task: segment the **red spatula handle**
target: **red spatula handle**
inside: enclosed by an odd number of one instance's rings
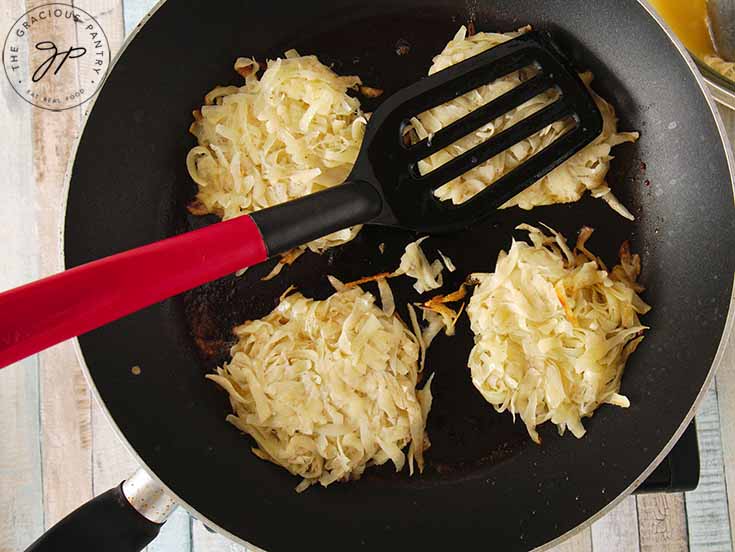
[[[209,281],[214,280],[265,260],[268,255],[260,230],[249,215],[234,219],[95,261],[0,294],[0,368],[66,339],[79,335],[145,307]]]

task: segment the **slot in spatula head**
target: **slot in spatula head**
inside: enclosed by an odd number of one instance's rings
[[[373,222],[433,233],[459,230],[490,215],[503,204],[547,174],[596,138],[602,132],[603,118],[590,93],[567,59],[546,33],[529,32],[430,76],[388,98],[372,115],[358,160],[350,179],[367,180],[379,190],[384,200],[384,210]],[[549,125],[564,118],[573,121],[573,127],[551,144],[468,200],[458,205],[441,200],[433,194],[436,189],[540,131]],[[411,118],[527,66],[534,66],[536,74],[530,79],[435,133],[431,138],[407,145],[404,139],[405,129]],[[427,174],[421,174],[417,166],[419,162],[551,88],[556,88],[559,98],[537,112],[449,161]]]

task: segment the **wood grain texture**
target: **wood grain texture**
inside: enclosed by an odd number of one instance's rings
[[[92,447],[93,438],[90,395],[71,345],[67,342],[39,354],[41,370],[41,438],[43,457],[45,520],[47,528],[93,495],[94,477]],[[59,239],[63,217],[64,177],[74,142],[81,128],[81,107],[61,112],[34,109],[32,118],[33,132],[34,171],[38,195],[37,219],[39,226],[40,258],[40,272],[42,276],[61,269]],[[79,0],[75,5],[96,17],[105,30],[111,49],[117,49],[123,37],[122,8],[118,0]],[[67,64],[55,77],[56,81],[47,80],[39,86],[59,86],[79,80],[74,65]],[[71,44],[77,42],[75,28],[59,27],[61,42]],[[26,9],[45,3],[44,0],[26,2]],[[31,26],[31,40],[40,40],[46,37],[36,36]]]
[[[64,343],[41,354],[42,375],[41,379],[42,401],[41,417],[44,466],[44,494],[46,498],[46,526],[50,525],[91,496],[93,491],[91,410],[90,395],[70,343]],[[33,109],[34,151],[36,181],[39,191],[38,215],[41,250],[41,275],[52,273],[61,269],[59,245],[59,238],[63,215],[62,210],[64,177],[74,141],[80,130],[81,108],[76,108],[63,112],[54,112],[38,109]],[[121,9],[117,6],[119,23],[117,27],[110,21],[103,22],[112,46],[122,38]],[[78,1],[77,6],[93,14],[111,10],[112,2]],[[56,75],[59,81],[74,82],[78,78],[73,65],[67,65]],[[76,40],[76,34],[65,29],[62,41],[73,44]],[[29,9],[44,2],[26,2]]]
[[[721,425],[720,426],[720,434],[722,442],[724,472],[729,511],[730,538],[735,534],[735,333],[729,337],[728,345],[717,373],[716,384]],[[721,107],[720,112],[731,139],[735,139],[735,112]]]
[[[732,550],[726,489],[725,485],[719,411],[718,409],[716,388],[714,384],[708,391],[697,415],[696,422],[699,445],[701,471],[699,485],[696,490],[685,495],[689,548],[696,552],[728,552]]]
[[[43,506],[39,417],[38,356],[34,356],[0,371],[0,492],[0,552],[11,552],[24,549],[43,531]],[[33,179],[31,135],[31,107],[12,91],[8,85],[0,96],[0,126],[3,130],[3,146],[0,150],[0,163],[4,168],[0,217],[3,222],[3,238],[0,245],[0,291],[28,282],[38,276],[38,239],[35,223],[36,190]],[[0,4],[0,21],[10,23],[22,13],[25,7],[22,0],[7,0]],[[19,63],[17,71],[26,73],[26,64]]]
[[[636,552],[640,551],[639,529],[636,497],[630,496],[625,499],[611,512],[606,516],[592,525],[592,547],[595,552]]]
[[[92,496],[90,408],[90,395],[71,345],[63,343],[40,354],[41,435],[45,523],[48,527]],[[73,141],[79,130],[80,109],[55,112],[34,108],[32,114],[34,173],[38,197],[36,216],[40,247],[39,269],[41,275],[47,275],[60,269],[59,239],[64,176]],[[78,77],[74,65],[67,64],[55,77],[68,84],[77,82]],[[58,37],[65,43],[75,42],[74,29],[64,25]],[[45,40],[32,25],[29,35],[32,41]],[[27,10],[42,4],[45,0],[26,1]],[[51,82],[49,78],[38,87],[41,94]]]
[[[119,439],[108,422],[101,408],[95,399],[92,408],[92,423],[93,493],[97,495],[119,484],[138,469],[138,464]]]
[[[12,552],[23,549],[36,539],[43,531],[43,504],[40,448],[38,438],[39,432],[38,405],[38,362],[35,356],[0,371],[0,431],[3,441],[0,451],[0,552]]]
[[[688,550],[688,542],[686,520],[684,498],[683,494],[663,494],[643,495],[636,497],[639,523],[640,552],[684,552]]]
[[[592,552],[592,533],[590,528],[588,527],[573,536],[560,544],[550,549],[549,552]]]
[[[718,401],[722,423],[720,427],[723,451],[723,462],[729,514],[730,535],[735,535],[735,425],[732,421],[735,421],[735,340],[731,337],[716,379],[717,383]]]
[[[104,31],[110,46],[111,55],[113,58],[120,48],[124,39],[125,35],[123,4],[122,0],[75,0],[74,5],[83,9],[96,19]],[[81,61],[85,61],[83,57]]]

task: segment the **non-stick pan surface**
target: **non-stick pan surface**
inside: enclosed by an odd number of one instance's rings
[[[471,386],[466,361],[472,342],[466,318],[454,338],[438,337],[429,354],[426,373],[436,372],[428,429],[432,443],[424,475],[394,474],[389,466],[368,470],[361,481],[295,493],[296,478],[250,453],[253,442],[223,420],[228,410],[226,396],[203,376],[227,356],[232,325],[266,314],[292,282],[307,295],[324,298],[330,290],[324,277],[329,273],[346,280],[393,269],[412,234],[367,227],[354,242],[321,256],[307,254],[271,282],[259,282],[271,265],[254,268],[239,278],[229,277],[80,337],[80,346],[91,378],[116,425],[145,464],[205,521],[266,550],[438,549],[490,547],[504,551],[530,549],[556,538],[594,515],[631,486],[662,451],[687,418],[710,373],[727,318],[732,286],[735,221],[730,174],[716,119],[690,66],[646,9],[636,1],[503,0],[463,2],[444,0],[356,0],[321,2],[221,0],[165,3],[124,51],[96,101],[80,143],[71,178],[65,232],[66,261],[69,267],[214,221],[187,215],[185,206],[195,192],[183,160],[194,139],[187,133],[192,111],[214,85],[241,82],[231,68],[235,57],[246,55],[262,60],[294,47],[302,53],[314,53],[341,73],[361,75],[366,84],[392,91],[419,78],[460,25],[474,19],[478,30],[512,30],[529,23],[552,32],[581,67],[595,71],[595,87],[617,107],[621,129],[641,131],[639,143],[617,147],[609,184],[637,218],[632,224],[615,214],[599,199],[526,211],[511,209],[465,232],[429,239],[427,250],[440,249],[454,260],[458,272],[447,276],[446,290],[454,289],[468,272],[492,270],[499,250],[508,247],[516,224],[545,222],[572,237],[583,224],[597,228],[590,246],[612,264],[619,244],[627,238],[642,256],[646,299],[655,308],[644,320],[652,329],[629,363],[622,385],[631,408],[603,407],[585,424],[589,432],[581,441],[543,425],[541,447],[530,442],[523,425],[493,411]],[[392,281],[398,305],[417,299],[406,278]],[[406,56],[395,53],[398,40],[411,46]],[[146,279],[146,273],[130,273],[129,278]]]

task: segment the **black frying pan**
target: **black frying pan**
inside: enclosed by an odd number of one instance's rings
[[[274,57],[290,48],[317,54],[342,74],[359,74],[367,84],[393,91],[420,78],[460,24],[473,20],[479,30],[512,30],[527,23],[551,32],[581,67],[595,70],[595,88],[617,107],[621,129],[642,131],[637,144],[619,146],[608,181],[638,219],[633,224],[621,219],[601,201],[587,198],[577,204],[501,212],[493,221],[426,242],[450,256],[459,269],[447,278],[446,289],[452,289],[470,272],[492,270],[499,249],[508,247],[516,224],[545,222],[570,237],[585,223],[598,229],[590,245],[611,263],[619,244],[627,238],[642,256],[646,299],[655,308],[644,320],[652,328],[628,365],[621,389],[633,403],[627,410],[604,406],[586,424],[585,438],[559,437],[551,424],[541,426],[542,446],[532,444],[523,425],[493,411],[472,386],[465,363],[473,340],[464,317],[454,338],[441,337],[431,346],[426,373],[436,372],[428,429],[432,442],[423,476],[394,473],[389,466],[368,470],[360,481],[295,493],[296,478],[250,453],[253,442],[223,420],[229,408],[225,394],[203,376],[228,357],[232,325],[269,313],[286,287],[293,283],[307,295],[322,298],[329,294],[326,273],[348,280],[394,268],[405,244],[416,237],[400,231],[367,227],[353,242],[321,256],[308,253],[272,282],[259,282],[271,265],[256,267],[240,278],[228,277],[79,337],[81,353],[91,381],[117,427],[148,469],[207,524],[267,550],[440,549],[492,547],[504,551],[531,549],[559,537],[604,510],[642,481],[684,428],[708,381],[727,322],[732,287],[735,226],[731,172],[719,122],[690,61],[643,5],[634,0],[571,1],[567,0],[345,0],[341,2],[196,1],[163,3],[122,54],[95,103],[79,145],[71,177],[65,227],[65,256],[70,267],[210,223],[215,219],[189,216],[184,208],[196,190],[185,169],[184,157],[194,141],[187,133],[192,111],[212,85],[241,82],[231,68],[236,56]],[[392,281],[398,305],[416,299],[406,278]],[[395,54],[399,39],[411,45],[408,55]]]

